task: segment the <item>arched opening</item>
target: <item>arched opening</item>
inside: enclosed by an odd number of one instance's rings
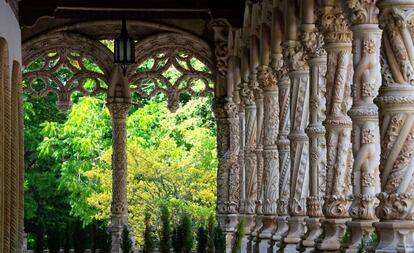
[[[80,233],[96,233],[92,237],[99,238],[102,230],[96,227],[106,223],[110,228],[117,216],[116,209],[121,213],[126,211],[126,206],[117,207],[111,192],[119,190],[114,184],[112,172],[124,161],[114,159],[114,149],[119,149],[118,153],[127,152],[129,169],[127,176],[117,182],[128,182],[128,223],[135,234],[138,246],[142,246],[146,214],[151,214],[152,227],[160,226],[160,207],[166,205],[174,215],[170,219],[176,223],[180,219],[178,213],[186,211],[192,215],[196,225],[207,219],[215,210],[216,199],[215,195],[217,166],[216,153],[216,127],[212,110],[214,82],[214,70],[211,53],[207,44],[201,43],[190,36],[174,33],[159,34],[139,41],[136,46],[137,63],[129,67],[126,78],[129,84],[125,93],[114,79],[117,75],[112,61],[111,42],[94,40],[72,32],[56,32],[32,40],[23,46],[24,65],[23,81],[26,115],[25,120],[32,122],[26,126],[27,142],[27,152],[34,155],[26,161],[26,191],[26,211],[33,210],[26,215],[27,222],[26,229],[32,242],[47,238],[40,247],[79,247],[71,237],[76,232],[79,244],[89,236],[79,237]],[[131,98],[130,109],[124,127],[129,130],[125,142],[127,149],[123,150],[116,145],[119,132],[114,131],[114,112],[109,113],[105,105],[124,98],[130,94]],[[70,221],[58,220],[49,220],[47,224],[34,224],[40,220],[47,221],[47,217],[57,216],[53,212],[59,208],[53,204],[61,204],[75,219]],[[35,195],[49,191],[52,203],[43,205],[38,202],[46,196]]]

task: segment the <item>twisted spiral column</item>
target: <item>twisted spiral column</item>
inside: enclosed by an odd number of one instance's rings
[[[290,143],[291,163],[290,192],[288,225],[289,227],[287,234],[283,237],[281,246],[285,252],[297,252],[297,246],[301,240],[306,231],[305,223],[306,213],[306,197],[308,196],[309,180],[309,146],[308,137],[305,132],[306,127],[308,123],[309,109],[309,69],[306,60],[306,56],[303,47],[296,41],[287,41],[287,52],[286,56],[291,70],[289,74],[291,81],[290,103],[291,113],[290,117],[291,125],[291,130],[289,136]]]
[[[414,18],[414,0],[382,0],[377,3],[381,11],[380,22],[383,31],[381,59],[382,69],[382,83],[377,100],[380,110],[380,123],[381,145],[380,169],[381,191],[378,196],[380,202],[376,210],[376,214],[380,221],[374,224],[380,239],[375,252],[410,252],[414,251],[414,129],[414,34],[412,34]]]
[[[272,235],[276,228],[275,219],[277,212],[277,201],[279,197],[279,167],[278,152],[276,143],[278,134],[279,118],[278,90],[276,85],[276,81],[272,72],[272,69],[267,66],[262,66],[259,69],[258,76],[259,84],[263,91],[264,102],[263,123],[263,152],[264,164],[263,187],[263,216],[262,221],[263,225],[259,235],[261,249],[268,249]]]
[[[376,221],[375,208],[378,203],[376,196],[380,189],[379,174],[380,146],[380,137],[378,121],[378,108],[374,103],[374,99],[378,94],[378,90],[381,84],[381,75],[380,54],[381,36],[382,32],[379,28],[378,23],[378,10],[376,6],[376,1],[362,1],[360,0],[347,2],[352,14],[351,16],[353,36],[353,57],[354,61],[353,92],[353,104],[351,109],[348,113],[352,119],[353,126],[352,139],[352,145],[354,158],[353,173],[353,186],[352,203],[350,209],[351,221],[347,223],[350,233],[350,240],[345,246],[346,252],[353,253],[359,252],[360,244],[363,239],[371,234],[374,230],[372,223]]]
[[[323,36],[317,30],[314,24],[302,25],[302,40],[309,56],[308,62],[310,69],[310,85],[309,116],[309,124],[305,130],[309,138],[309,173],[310,177],[309,184],[309,195],[306,201],[306,213],[308,217],[306,220],[307,231],[301,243],[301,246],[305,252],[309,252],[313,251],[317,240],[322,233],[321,222],[323,215],[322,211],[323,199],[325,194],[326,174],[326,144],[325,135],[326,131],[323,122],[325,119],[325,104],[326,80],[325,76],[327,67],[326,64],[327,60],[325,51],[323,48]]]
[[[341,246],[341,240],[346,230],[346,222],[350,220],[348,211],[351,203],[350,196],[352,192],[351,177],[352,165],[353,161],[351,143],[351,136],[352,122],[350,118],[347,114],[352,102],[351,95],[351,87],[353,71],[352,62],[352,34],[350,26],[340,1],[324,1],[320,11],[322,16],[319,18],[320,26],[320,30],[324,36],[327,55],[326,96],[326,119],[324,123],[326,128],[327,158],[327,166],[326,195],[324,200],[323,211],[325,218],[322,222],[324,232],[320,242],[317,243],[317,249],[323,251],[338,251]]]

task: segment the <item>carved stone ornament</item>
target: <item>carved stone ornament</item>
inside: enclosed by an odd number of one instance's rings
[[[306,53],[305,49],[302,45],[301,43],[291,42],[287,42],[285,46],[284,55],[284,62],[287,63],[287,67],[288,65],[290,71],[307,71],[309,68],[307,61],[308,60],[308,56]]]
[[[378,17],[379,11],[377,7],[376,6],[377,0],[349,0],[351,1],[347,1],[348,5],[352,12],[351,18],[351,22],[355,24],[377,24],[378,22]]]
[[[274,74],[271,68],[270,68],[266,66],[260,66],[258,72],[258,81],[260,88],[264,90],[264,91],[268,90],[272,90],[276,89],[276,86],[277,82]]]
[[[389,194],[382,192],[377,196],[380,201],[379,205],[376,209],[376,213],[379,218],[385,220],[392,220],[396,219],[405,220],[414,220],[414,195],[406,193],[397,193]]]
[[[240,95],[241,99],[245,105],[253,105],[255,100],[254,94],[252,89],[249,87],[247,83],[243,83],[241,84]]]
[[[312,31],[302,31],[301,36],[301,40],[303,43],[305,49],[310,58],[326,56],[326,52],[324,48],[324,39],[322,34],[316,30]]]
[[[318,28],[324,35],[325,43],[336,42],[352,42],[352,33],[350,29],[350,25],[345,13],[339,5],[334,7],[322,7],[319,11]]]
[[[226,20],[222,19],[215,19],[210,22],[210,26],[214,32],[214,43],[215,47],[214,51],[216,60],[216,65],[218,73],[222,76],[225,77],[227,74],[229,55],[228,38],[228,34],[231,26]]]

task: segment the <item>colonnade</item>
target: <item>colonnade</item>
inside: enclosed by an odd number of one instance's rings
[[[238,222],[245,219],[246,233],[242,242],[242,252],[339,252],[359,252],[373,232],[378,235],[378,241],[367,246],[366,250],[380,252],[414,252],[414,246],[414,48],[414,0],[280,0],[247,1],[243,28],[239,29],[215,23],[216,60],[220,76],[216,81],[226,88],[216,90],[215,110],[218,127],[218,201],[217,216],[227,235],[227,251],[231,251],[234,244]]]

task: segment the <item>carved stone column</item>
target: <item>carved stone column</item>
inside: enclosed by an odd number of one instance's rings
[[[215,116],[217,127],[217,155],[218,161],[217,184],[217,218],[221,226],[224,228],[226,220],[227,209],[226,205],[228,193],[228,189],[226,185],[225,186],[228,176],[226,172],[224,161],[224,156],[228,148],[228,124],[226,114],[224,107],[225,103],[224,99],[214,98],[213,107],[213,111]]]
[[[256,203],[258,195],[257,188],[257,159],[255,151],[256,149],[257,127],[256,106],[253,91],[247,83],[242,83],[243,87],[240,95],[243,102],[245,106],[245,151],[244,155],[245,159],[246,183],[246,200],[244,206],[244,217],[246,221],[246,235],[249,235],[252,231],[255,225],[254,217],[256,212]],[[248,248],[252,246],[247,245]]]
[[[257,165],[256,164],[257,178],[256,180],[257,184],[257,192],[256,209],[255,226],[251,234],[252,247],[253,252],[258,246],[259,240],[258,236],[262,227],[263,211],[264,177],[264,168],[263,145],[263,135],[264,127],[263,123],[264,109],[264,103],[263,90],[259,86],[256,72],[254,74],[250,76],[249,85],[254,93],[256,108],[256,146],[255,150]],[[257,247],[254,246],[257,245]]]
[[[274,246],[273,252],[275,252],[282,237],[288,230],[287,220],[289,216],[288,210],[288,206],[290,191],[290,166],[291,162],[290,157],[290,142],[288,138],[290,131],[290,80],[286,73],[286,67],[280,67],[281,72],[278,79],[279,97],[279,133],[277,142],[279,157],[279,198],[277,204],[277,218],[276,216],[277,229],[272,238]],[[279,58],[282,58],[280,54]]]
[[[377,6],[381,9],[380,23],[384,31],[381,57],[383,82],[377,100],[380,110],[381,155],[380,168],[381,192],[378,196],[380,202],[375,213],[381,222],[374,224],[379,234],[380,241],[375,252],[414,252],[414,246],[414,124],[414,46],[413,42],[414,36],[413,32],[414,16],[414,1],[402,0],[380,0]]]
[[[326,99],[325,101],[326,83],[326,64],[327,62],[326,53],[323,47],[323,37],[316,29],[315,24],[309,24],[305,26],[302,24],[302,40],[309,56],[308,62],[310,69],[310,79],[309,124],[307,127],[306,132],[309,138],[309,164],[310,168],[309,195],[306,202],[307,217],[306,221],[307,231],[301,243],[301,246],[305,252],[311,252],[314,248],[316,244],[316,239],[322,234],[321,221],[323,217],[322,208],[323,202],[323,198],[325,194],[326,174],[326,151],[325,128],[323,125],[325,118]]]
[[[263,136],[263,155],[264,159],[263,192],[263,215],[262,222],[263,224],[259,236],[260,244],[260,248],[262,251],[268,249],[270,240],[276,228],[275,218],[277,213],[277,201],[279,197],[279,165],[277,145],[277,141],[279,122],[279,116],[278,89],[272,70],[267,66],[260,66],[258,74],[258,81],[263,91],[264,101]]]
[[[352,102],[351,95],[351,87],[353,71],[351,46],[352,34],[343,10],[340,1],[325,1],[327,4],[321,8],[322,14],[319,21],[321,22],[320,29],[324,35],[328,60],[327,65],[326,85],[327,89],[326,94],[326,119],[324,123],[326,128],[327,156],[327,165],[326,196],[324,200],[323,211],[326,218],[323,221],[323,227],[324,231],[322,241],[317,244],[318,250],[325,251],[338,251],[341,245],[340,243],[341,239],[345,233],[346,223],[349,219],[350,196],[352,192],[351,179],[351,174],[353,158],[352,157],[351,136],[352,122],[347,114]]]
[[[111,222],[110,229],[112,240],[111,252],[122,253],[121,245],[122,241],[122,233],[124,225],[128,225],[127,188],[127,133],[126,124],[128,112],[130,108],[130,104],[129,101],[121,102],[115,101],[107,102],[107,106],[110,112],[112,120],[112,193],[111,216]]]
[[[234,79],[236,74],[235,57],[231,57],[227,74],[228,79],[227,84],[227,95],[225,99],[216,99],[214,109],[218,121],[219,129],[218,142],[220,142],[219,153],[219,159],[218,192],[219,198],[218,217],[226,235],[227,252],[231,250],[231,246],[233,242],[233,236],[236,231],[240,207],[240,167],[239,163],[240,143],[240,123],[238,113],[239,108],[235,102],[239,102],[238,95],[233,99],[233,94],[238,94],[234,91],[235,81]]]
[[[309,107],[309,70],[306,59],[304,49],[295,41],[287,41],[288,50],[286,55],[289,62],[291,72],[289,74],[291,81],[290,103],[291,113],[290,117],[291,123],[291,131],[289,135],[290,142],[291,162],[290,194],[289,205],[289,210],[290,218],[288,218],[288,224],[289,228],[287,234],[282,239],[282,248],[284,248],[284,252],[297,252],[297,247],[302,237],[306,231],[305,223],[306,213],[306,197],[308,196],[309,180],[309,148],[308,137],[305,132],[306,127],[308,123]]]
[[[376,0],[368,1],[358,0],[356,1],[349,1],[348,5],[352,12],[351,21],[352,21],[353,41],[354,74],[353,81],[353,104],[351,109],[348,114],[351,116],[353,125],[352,140],[353,153],[354,157],[353,174],[353,187],[352,204],[350,210],[352,221],[347,223],[351,235],[350,242],[345,245],[346,251],[355,253],[359,252],[361,242],[365,236],[369,236],[374,230],[372,223],[376,220],[375,212],[375,208],[378,203],[376,196],[380,189],[379,174],[380,146],[380,137],[378,121],[378,109],[373,100],[378,94],[378,90],[381,84],[381,75],[380,54],[381,36],[382,32],[379,28],[378,23],[378,10],[376,6]]]

